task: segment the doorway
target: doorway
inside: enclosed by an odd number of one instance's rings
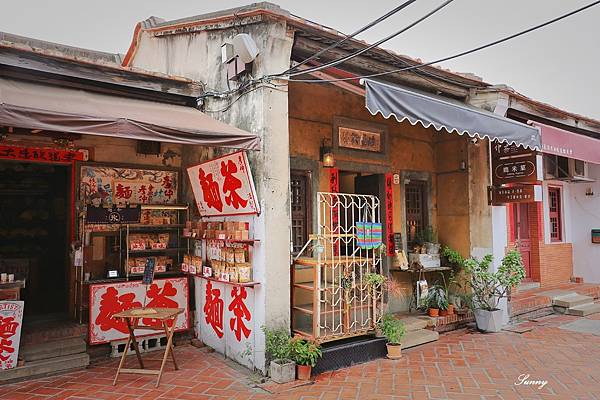
[[[0,163],[0,252],[0,271],[15,274],[15,280],[25,280],[25,287],[21,292],[21,299],[25,301],[25,317],[30,319],[65,318],[68,310],[69,287],[68,282],[68,243],[70,224],[70,166],[35,163],[6,161]]]
[[[519,203],[513,205],[512,209],[513,211],[512,220],[513,218],[514,240],[515,246],[521,254],[522,259],[525,270],[526,279],[531,279],[531,240],[529,216],[531,208],[532,208],[531,203]]]

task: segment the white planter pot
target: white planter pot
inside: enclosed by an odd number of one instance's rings
[[[282,384],[294,381],[296,372],[295,366],[295,362],[290,360],[274,360],[270,362],[269,369],[269,373],[271,378],[274,382]]]
[[[426,250],[428,255],[436,255],[440,254],[440,250],[441,246],[439,243],[432,243],[429,242],[425,243]]]
[[[502,310],[498,309],[499,310],[489,311],[480,309],[476,309],[473,311],[478,329],[484,332],[499,332],[502,327],[502,318],[503,314]]]

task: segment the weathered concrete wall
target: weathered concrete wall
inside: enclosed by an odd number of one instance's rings
[[[290,279],[289,270],[290,261],[289,168],[288,103],[286,87],[261,87],[241,97],[222,112],[213,112],[228,106],[230,101],[238,99],[238,95],[223,100],[207,99],[205,112],[217,119],[259,135],[262,141],[261,151],[249,153],[250,161],[262,213],[251,221],[255,238],[260,240],[260,245],[255,246],[253,254],[254,278],[261,283],[256,290],[254,310],[255,330],[254,366],[264,371],[264,335],[260,329],[262,325],[288,324],[290,309],[289,298]],[[289,65],[292,41],[283,22],[271,21],[265,23],[240,26],[230,29],[220,29],[217,25],[206,31],[156,37],[146,31],[142,35],[138,51],[133,60],[133,66],[186,77],[206,83],[206,91],[214,90],[221,91],[227,90],[226,71],[220,60],[220,46],[238,33],[249,33],[256,42],[261,53],[254,62],[252,76],[257,77],[285,70]],[[185,153],[186,159],[193,159],[194,155]],[[232,88],[237,87],[235,82],[230,84]]]

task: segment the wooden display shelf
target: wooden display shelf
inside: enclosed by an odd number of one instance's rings
[[[254,243],[258,243],[261,241],[257,239],[238,240],[234,239],[228,239],[208,238],[192,238],[199,241],[215,241],[219,242],[230,243],[246,244],[253,245]]]
[[[215,278],[202,276],[203,275],[192,275],[204,279],[215,282],[234,286],[245,287],[253,287],[261,284],[259,283],[261,282],[254,282],[256,281],[243,283],[235,282],[223,281]]]
[[[336,256],[336,259],[329,259],[325,261],[319,261],[314,258],[305,257],[301,257],[294,261],[294,264],[311,267],[315,267],[319,265],[324,266],[330,266],[336,264],[364,263],[373,260],[370,258],[357,257],[353,258],[345,256]]]
[[[135,250],[129,250],[129,254],[131,255],[140,254],[150,254],[170,252],[186,251],[189,249],[187,248],[183,248],[179,247],[181,248],[173,248],[155,249]]]
[[[182,228],[185,228],[185,224],[174,224],[154,225],[138,224],[133,225],[129,225],[129,231],[132,232],[152,231],[157,230],[155,231],[162,230],[174,230]],[[125,230],[127,226],[123,225],[121,229]]]

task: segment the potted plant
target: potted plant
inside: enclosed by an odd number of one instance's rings
[[[428,291],[427,295],[424,301],[427,308],[429,316],[436,317],[440,314],[440,310],[446,311],[448,308],[448,304],[443,287],[437,285],[433,285]]]
[[[428,226],[424,228],[420,235],[420,239],[419,240],[426,249],[426,254],[432,255],[436,255],[440,253],[440,245],[437,240],[437,234],[435,230],[434,230],[432,226]]]
[[[396,318],[390,313],[385,313],[378,324],[379,328],[388,341],[386,345],[387,349],[387,358],[392,359],[397,359],[401,358],[401,340],[404,336],[406,331],[404,323]]]
[[[470,283],[472,290],[474,313],[478,329],[485,332],[500,332],[502,325],[502,310],[498,307],[500,300],[508,295],[513,287],[518,286],[525,276],[525,273],[520,253],[516,250],[511,250],[505,256],[496,272],[489,271],[493,260],[493,255],[487,255],[481,260],[472,258],[465,261],[465,269],[471,276]]]
[[[291,345],[291,353],[293,358],[297,365],[297,375],[299,380],[310,380],[312,369],[316,364],[317,360],[322,356],[322,352],[318,343],[299,336],[292,338]]]
[[[269,374],[272,380],[277,383],[287,383],[295,380],[295,363],[291,358],[291,338],[288,330],[284,327],[270,329],[263,326],[262,329],[265,334],[265,349],[269,363]]]

